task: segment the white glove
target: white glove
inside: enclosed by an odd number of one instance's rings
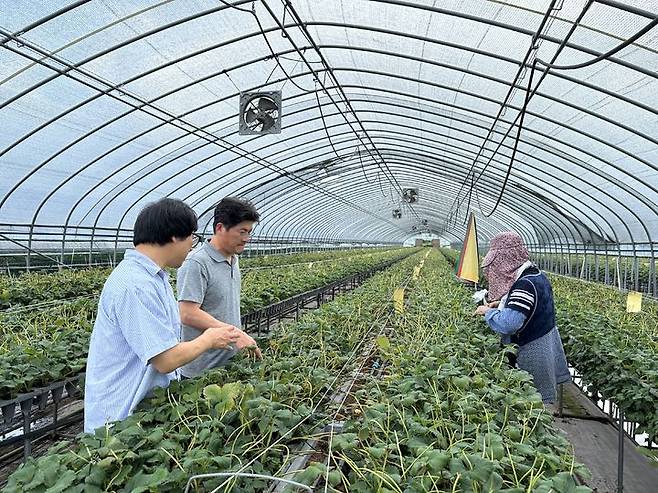
[[[485,298],[488,293],[488,289],[483,289],[474,293],[472,296],[473,301],[477,304],[481,302],[486,302]]]

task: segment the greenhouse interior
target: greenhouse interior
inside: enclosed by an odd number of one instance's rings
[[[658,0],[0,0],[0,492],[111,492],[566,493],[604,492],[653,493],[658,485]]]

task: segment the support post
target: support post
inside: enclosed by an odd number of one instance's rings
[[[617,493],[623,493],[623,477],[624,455],[624,419],[623,410],[620,408],[618,408],[619,419],[618,422],[619,427],[618,432],[618,470],[617,489]]]

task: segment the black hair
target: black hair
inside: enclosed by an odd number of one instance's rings
[[[133,242],[135,246],[142,244],[157,244],[161,246],[171,242],[173,237],[180,239],[189,237],[197,228],[197,216],[193,209],[181,200],[169,198],[164,198],[143,207],[135,222],[133,236]]]
[[[234,197],[225,197],[219,202],[215,208],[214,214],[213,231],[216,229],[217,225],[221,223],[227,230],[244,221],[249,221],[258,222],[260,217],[254,205],[249,202],[248,200]]]

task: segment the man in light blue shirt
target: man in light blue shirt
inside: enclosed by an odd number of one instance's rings
[[[178,369],[209,350],[226,348],[238,341],[240,334],[237,328],[227,325],[207,329],[198,338],[180,343],[181,335],[180,317],[176,300],[164,267],[178,268],[198,238],[194,232],[197,227],[197,217],[193,210],[180,200],[163,199],[145,207],[139,214],[134,227],[134,250],[127,251],[123,260],[108,277],[100,296],[97,316],[91,338],[87,363],[84,406],[84,430],[89,433],[110,422],[124,419],[131,414],[142,399],[156,387],[167,387],[171,380],[180,378]]]

